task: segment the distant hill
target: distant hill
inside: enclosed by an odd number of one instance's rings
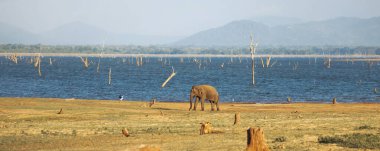
[[[106,36],[107,35],[107,31],[101,29],[90,25],[79,22],[74,22],[59,27],[50,31],[43,33],[40,35],[41,39],[41,43],[56,44],[101,44],[103,40]]]
[[[245,46],[249,44],[249,34],[254,33],[254,39],[261,45],[303,46],[314,45],[342,45],[353,46],[357,45],[368,46],[380,46],[380,17],[365,19],[341,17],[329,20],[321,21],[308,22],[296,24],[273,26],[273,27],[253,21],[247,20],[235,21],[227,24],[221,27],[211,29],[200,32],[174,43],[174,45],[189,46]]]
[[[288,25],[297,24],[305,22],[307,22],[303,20],[298,18],[291,17],[287,17],[271,16],[261,16],[259,17],[254,17],[249,19],[249,20],[265,24],[266,25],[273,27],[273,26]]]
[[[365,19],[344,17],[321,21],[305,22],[292,18],[280,18],[273,17],[269,18],[256,18],[257,21],[247,20],[242,20],[231,22],[223,26],[199,32],[187,37],[156,36],[121,33],[112,33],[100,28],[80,22],[73,22],[61,26],[44,33],[35,34],[5,23],[0,23],[0,44],[5,43],[40,44],[79,45],[87,45],[102,44],[104,40],[106,45],[142,45],[169,44],[172,46],[205,46],[209,47],[216,46],[235,46],[244,47],[249,44],[249,35],[253,32],[255,41],[259,43],[259,46],[319,46],[324,45],[347,46],[380,46],[380,17],[377,17]]]
[[[102,44],[104,40],[106,45],[125,45],[132,44],[139,45],[162,44],[174,42],[183,37],[159,36],[129,34],[112,33],[100,28],[87,24],[80,22],[73,22],[61,26],[44,33],[37,34],[33,34],[22,29],[13,27],[13,26],[1,23],[0,24],[0,43],[14,43],[33,44],[40,43],[44,44],[61,45],[87,45]]]
[[[20,43],[31,44],[36,42],[37,41],[36,36],[35,34],[31,33],[20,28],[15,27],[11,25],[9,25],[5,23],[0,23],[0,44],[3,43]]]

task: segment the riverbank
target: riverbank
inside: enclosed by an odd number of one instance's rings
[[[320,144],[317,139],[322,136],[328,136],[358,133],[380,135],[380,104],[374,103],[329,104],[309,103],[281,104],[246,104],[222,103],[220,112],[211,112],[209,103],[205,105],[207,111],[188,111],[189,103],[180,103],[158,102],[149,108],[149,102],[129,101],[113,101],[39,98],[0,98],[0,150],[135,150],[143,146],[150,146],[166,150],[244,150],[246,146],[246,128],[251,127],[259,127],[263,128],[268,146],[273,150],[279,149],[292,150],[356,150],[358,149],[334,144]],[[215,133],[204,135],[199,135],[200,122],[211,122]],[[235,112],[241,114],[241,122],[237,125],[233,125]],[[122,128],[127,128],[131,137],[122,136]],[[62,109],[62,114],[56,114]],[[364,126],[370,128],[359,128]]]

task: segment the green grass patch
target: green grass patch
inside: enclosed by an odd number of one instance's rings
[[[318,138],[318,142],[321,143],[329,143],[338,144],[339,146],[353,148],[373,149],[380,149],[380,137],[379,135],[369,134],[365,134],[355,133],[353,134],[340,135],[332,136],[322,136]]]

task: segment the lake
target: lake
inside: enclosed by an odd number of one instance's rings
[[[137,66],[136,58],[128,57],[100,58],[100,73],[96,72],[99,58],[93,57],[88,58],[90,63],[89,67],[85,68],[79,57],[43,57],[41,64],[42,77],[38,75],[38,70],[30,62],[31,57],[22,57],[17,65],[4,57],[0,57],[0,97],[33,97],[95,99],[118,100],[119,95],[123,95],[126,100],[148,100],[156,98],[160,101],[188,101],[191,85],[208,84],[215,86],[219,92],[222,102],[241,102],[274,103],[286,102],[288,96],[294,101],[301,102],[319,101],[330,102],[334,97],[339,102],[380,102],[380,62],[369,63],[365,61],[349,61],[332,59],[330,69],[325,64],[326,58],[272,58],[269,67],[263,68],[260,58],[255,58],[255,78],[256,84],[252,86],[251,73],[251,63],[250,58],[169,58],[145,57],[141,66]],[[161,88],[162,83],[168,78],[172,71],[172,66],[177,74],[169,81],[165,87]],[[108,75],[111,67],[111,84],[108,84]],[[50,58],[53,62],[50,66]]]

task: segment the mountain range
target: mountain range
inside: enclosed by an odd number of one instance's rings
[[[367,18],[367,19],[343,17],[319,21],[309,21],[307,22],[291,18],[286,19],[273,17],[271,18],[254,18],[250,20],[242,20],[234,21],[222,26],[202,31],[186,37],[157,36],[128,34],[112,33],[100,28],[80,22],[74,22],[63,25],[47,32],[35,34],[5,23],[0,23],[0,44],[9,43],[38,44],[37,43],[57,45],[66,45],[68,44],[81,45],[102,44],[104,41],[106,44],[127,45],[133,44],[136,45],[144,45],[163,44],[175,46],[247,46],[249,43],[249,35],[253,34],[255,42],[265,46],[315,46],[326,45],[349,46],[380,46],[380,17]]]
[[[107,32],[106,30],[81,22],[71,22],[73,23],[66,24],[52,30],[43,33],[35,34],[13,26],[4,23],[0,23],[0,43],[11,43],[34,44],[39,44],[37,43],[56,45],[93,45],[105,43],[115,45],[150,45],[168,43],[173,42],[183,37],[161,36],[144,35],[130,34],[123,34]]]
[[[376,17],[367,19],[341,17],[333,19],[321,21],[316,21],[300,23],[272,26],[250,20],[242,20],[229,23],[223,26],[199,32],[175,43],[175,45],[190,46],[247,46],[249,43],[249,38],[250,34],[253,34],[255,42],[259,43],[259,45],[274,46],[315,46],[326,45],[349,46],[380,46],[380,17]]]

